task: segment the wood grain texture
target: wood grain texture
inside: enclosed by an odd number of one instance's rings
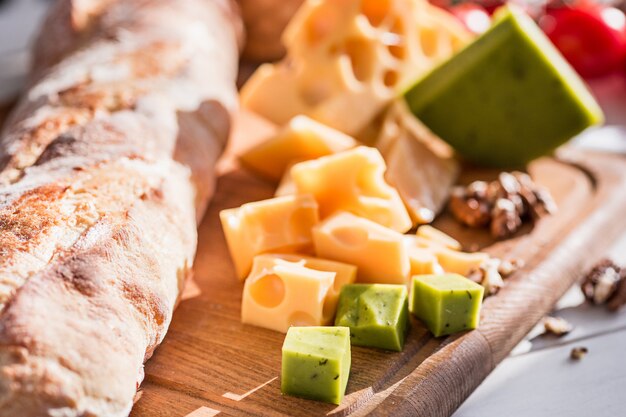
[[[626,219],[620,214],[626,207],[626,161],[617,157],[566,150],[560,154],[560,160],[549,158],[536,161],[528,168],[535,178],[551,190],[560,207],[559,213],[523,230],[512,239],[495,243],[487,232],[463,228],[445,214],[435,224],[461,240],[464,245],[482,248],[497,256],[525,259],[526,266],[509,279],[509,284],[501,293],[485,302],[480,330],[453,337],[434,339],[421,324],[414,319],[404,352],[394,353],[357,347],[353,349],[353,365],[346,398],[340,407],[281,395],[279,375],[280,371],[280,349],[285,335],[242,324],[239,319],[242,285],[235,277],[217,215],[221,209],[233,207],[249,201],[271,197],[273,187],[239,169],[231,156],[259,136],[263,126],[245,118],[222,166],[216,195],[200,228],[200,242],[194,276],[202,294],[181,303],[164,342],[146,368],[147,382],[132,416],[183,416],[201,406],[221,411],[220,415],[309,416],[329,414],[340,416],[384,415],[449,416],[567,289],[626,226]],[[461,181],[494,177],[496,172],[467,168]],[[269,383],[246,397],[247,392]],[[232,400],[234,396],[244,397],[239,401]]]

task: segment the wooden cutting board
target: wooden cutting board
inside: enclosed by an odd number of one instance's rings
[[[285,335],[240,323],[242,284],[235,276],[218,218],[219,210],[273,196],[273,187],[238,168],[233,157],[242,144],[262,135],[261,128],[245,118],[237,124],[239,130],[223,162],[213,203],[200,226],[200,239],[195,267],[195,278],[183,297],[164,342],[146,366],[146,377],[132,416],[212,416],[312,416],[316,415],[447,416],[454,410],[545,314],[549,312],[557,299],[595,262],[626,227],[626,159],[613,155],[585,153],[571,148],[562,149],[556,158],[544,158],[530,165],[529,170],[536,180],[550,189],[559,207],[558,213],[522,230],[512,239],[496,242],[484,231],[464,228],[444,213],[434,224],[457,238],[467,247],[486,250],[495,256],[525,260],[525,267],[509,278],[507,286],[498,294],[485,300],[480,329],[456,336],[435,338],[415,319],[404,350],[397,353],[353,347],[351,374],[346,397],[341,406],[284,396],[280,392],[281,346]],[[493,178],[498,172],[466,168],[461,181]]]
[[[522,230],[512,239],[496,242],[484,231],[464,228],[444,213],[436,220],[435,225],[460,240],[465,247],[484,250],[498,257],[524,259],[525,267],[507,279],[507,285],[499,294],[484,301],[480,329],[450,337],[435,338],[415,319],[403,352],[397,353],[353,347],[351,374],[346,397],[340,407],[281,395],[279,379],[283,334],[242,324],[239,319],[242,285],[235,276],[218,219],[219,210],[273,196],[273,186],[255,178],[238,167],[233,156],[254,139],[264,136],[264,127],[245,117],[239,121],[231,146],[221,164],[216,194],[199,230],[200,239],[193,280],[187,287],[164,342],[146,366],[146,376],[131,417],[182,416],[192,413],[192,417],[229,416],[314,416],[322,415],[353,416],[449,416],[541,318],[550,311],[555,302],[604,252],[626,228],[626,157],[615,155],[584,152],[571,148],[560,149],[558,158],[545,158],[532,163],[529,170],[536,180],[550,189],[559,207],[558,213]],[[498,172],[465,168],[461,182],[494,178]],[[0,107],[0,123],[6,112]]]

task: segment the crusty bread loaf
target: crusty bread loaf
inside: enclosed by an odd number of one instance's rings
[[[235,84],[240,33],[239,16],[229,0],[60,0],[53,9],[36,43],[32,86],[6,124],[0,143],[0,416],[126,416],[130,411],[137,388],[143,379],[143,365],[165,335],[196,249],[196,221],[202,214],[214,186],[213,166],[225,143],[236,102]]]

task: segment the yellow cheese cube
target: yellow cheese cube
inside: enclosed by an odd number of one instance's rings
[[[468,253],[459,251],[446,246],[442,242],[421,236],[412,235],[403,236],[408,248],[415,248],[431,252],[437,259],[438,263],[445,273],[456,273],[466,276],[470,271],[479,267],[490,259],[489,253],[479,252]]]
[[[287,262],[274,257],[256,257],[250,274],[246,280],[242,298],[242,322],[286,333],[290,326],[317,326],[330,323],[332,316],[329,312],[324,312],[325,303],[329,290],[332,288],[336,273],[316,270],[304,266],[300,263]]]
[[[357,265],[357,282],[405,284],[410,271],[410,266],[406,248],[403,242],[403,235],[369,220],[346,212],[339,212],[322,222],[313,229],[313,237],[316,254],[321,257]]]
[[[482,252],[466,253],[453,250],[444,247],[434,250],[439,263],[446,273],[455,273],[466,276],[474,269],[478,268],[490,259],[490,256],[486,253]]]
[[[254,147],[241,155],[240,159],[244,165],[261,175],[273,181],[278,181],[291,163],[316,158],[349,149],[356,146],[356,141],[348,135],[326,126],[305,116],[300,115],[292,118],[282,130],[268,140]]]
[[[400,232],[404,232],[412,228],[412,222],[397,191],[384,181],[385,163],[380,153],[374,148],[362,146],[347,151],[296,164],[291,168],[291,174],[298,194],[312,194],[317,201],[320,209],[320,217],[324,219],[338,211],[347,211],[359,216],[363,217]]]
[[[413,246],[408,246],[407,250],[410,263],[410,275],[432,275],[443,274],[444,272],[443,268],[439,265],[438,260],[432,250]]]
[[[338,301],[341,289],[344,285],[354,283],[357,276],[357,267],[346,263],[296,254],[270,254],[268,255],[260,255],[255,258],[266,257],[272,257],[283,261],[297,264],[312,269],[320,271],[332,272],[336,273],[333,284],[328,291],[324,305],[324,323],[331,322],[335,314]]]
[[[459,242],[450,236],[443,232],[429,225],[422,225],[417,229],[416,234],[418,236],[441,244],[444,246],[454,250],[461,250],[462,246]]]
[[[245,204],[238,208],[220,211],[220,217],[231,256],[233,260],[238,278],[243,279],[248,273],[252,264],[252,260],[255,255],[272,251],[293,252],[305,250],[312,245],[311,229],[319,220],[317,203],[311,195],[296,195],[276,198]]]

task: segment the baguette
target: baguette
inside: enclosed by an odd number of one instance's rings
[[[60,0],[51,10],[34,47],[32,86],[13,112],[0,139],[0,417],[59,416],[128,416],[137,389],[143,378],[143,365],[164,337],[196,251],[197,220],[201,218],[214,187],[213,167],[225,144],[237,100],[235,84],[241,29],[237,8],[227,0]]]

